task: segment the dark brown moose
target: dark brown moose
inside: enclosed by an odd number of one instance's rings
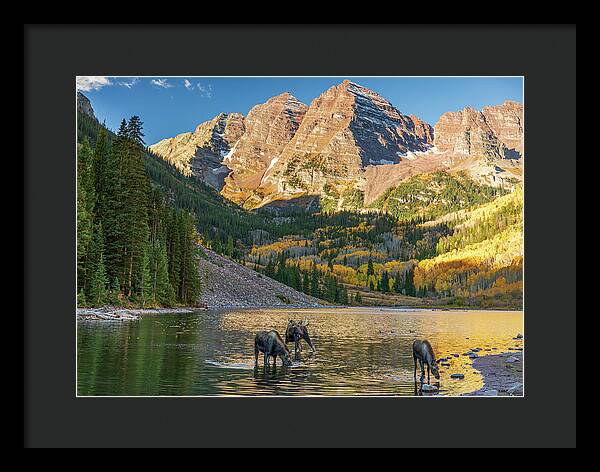
[[[313,352],[315,352],[315,349],[308,332],[308,326],[309,322],[306,320],[301,321],[289,320],[288,323],[285,334],[285,340],[286,344],[294,341],[294,347],[295,355],[297,355],[299,351],[302,351],[302,340],[306,341]]]
[[[266,368],[269,364],[269,357],[272,357],[275,365],[278,356],[281,358],[284,366],[291,366],[292,362],[290,356],[290,352],[286,345],[281,338],[277,331],[272,330],[268,332],[262,331],[257,333],[255,337],[254,349],[255,351],[255,365],[258,365],[258,355],[260,350],[264,355],[264,365]]]
[[[424,366],[427,365],[427,383],[430,384],[430,369],[435,378],[439,380],[440,376],[435,357],[431,344],[426,340],[415,340],[412,347],[413,351],[414,367],[414,378],[416,383],[417,361],[419,362],[421,369],[421,375],[420,380],[422,384],[424,382],[425,372]]]

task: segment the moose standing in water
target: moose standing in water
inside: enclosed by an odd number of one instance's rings
[[[421,341],[419,340],[415,340],[412,347],[413,351],[414,367],[414,378],[416,383],[417,361],[419,362],[421,369],[421,374],[420,381],[423,383],[425,375],[424,365],[427,364],[427,383],[430,384],[430,369],[435,378],[439,380],[440,377],[439,372],[431,344],[426,340]]]
[[[273,330],[268,332],[262,331],[257,333],[255,337],[254,349],[255,351],[255,365],[258,365],[258,355],[259,351],[264,353],[264,366],[268,368],[269,362],[269,357],[273,357],[274,365],[276,364],[277,355],[281,358],[284,366],[291,366],[292,362],[290,358],[290,352],[286,345],[281,338],[277,331]]]
[[[294,342],[295,355],[297,356],[299,351],[302,351],[302,338],[306,341],[313,352],[315,352],[315,349],[309,335],[307,326],[310,323],[306,320],[300,322],[289,319],[285,334],[285,340],[286,344],[292,342]]]

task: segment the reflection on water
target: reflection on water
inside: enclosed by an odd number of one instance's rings
[[[140,321],[113,322],[78,322],[78,395],[420,395],[413,378],[412,340],[429,338],[438,359],[448,357],[448,366],[440,366],[439,395],[458,395],[478,390],[483,384],[481,376],[471,365],[471,359],[463,355],[468,350],[480,348],[479,355],[498,353],[523,345],[512,338],[523,330],[523,312],[489,311],[446,311],[351,308],[336,309],[201,311],[194,313],[144,316]],[[309,331],[317,350],[313,354],[307,345],[289,369],[279,364],[265,369],[261,363],[255,369],[253,340],[256,331],[275,329],[283,336],[288,318],[309,319]],[[451,373],[464,373],[464,380],[450,379]],[[431,376],[432,385],[439,382]]]

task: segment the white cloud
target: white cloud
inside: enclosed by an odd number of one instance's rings
[[[77,76],[76,81],[76,86],[77,90],[81,91],[85,91],[98,90],[106,86],[112,85],[110,78],[106,76]]]
[[[119,80],[117,83],[118,85],[123,86],[129,89],[130,89],[136,85],[140,80],[138,77],[132,77],[134,78]]]
[[[174,85],[168,82],[167,79],[152,79],[151,82],[152,85],[162,88],[170,88],[174,87]]]
[[[200,95],[201,96],[208,99],[211,99],[213,94],[213,88],[212,84],[207,84],[205,85],[200,82],[193,84],[189,79],[184,79],[183,83],[186,89],[190,91],[197,90]]]
[[[202,96],[206,98],[211,99],[213,94],[213,89],[212,84],[203,85],[199,81],[196,86]]]

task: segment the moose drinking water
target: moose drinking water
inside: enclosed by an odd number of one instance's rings
[[[305,320],[299,322],[294,320],[289,320],[288,323],[285,334],[285,340],[286,344],[292,342],[294,342],[295,355],[298,355],[298,351],[302,351],[302,346],[301,344],[303,339],[307,342],[312,351],[315,352],[315,349],[308,332],[308,326],[309,322]]]
[[[431,344],[426,340],[415,340],[412,345],[414,364],[414,378],[416,383],[417,361],[419,362],[421,369],[421,374],[420,381],[423,383],[425,375],[424,365],[427,364],[427,383],[430,384],[430,369],[435,378],[439,380],[440,376],[435,357]]]
[[[281,338],[277,331],[272,330],[268,332],[262,331],[257,333],[255,337],[254,349],[255,351],[255,365],[258,365],[258,355],[259,351],[264,353],[264,365],[266,368],[269,364],[269,357],[273,357],[274,365],[276,365],[276,360],[278,356],[281,358],[284,366],[291,366],[292,362],[290,358],[290,352],[286,345]]]

